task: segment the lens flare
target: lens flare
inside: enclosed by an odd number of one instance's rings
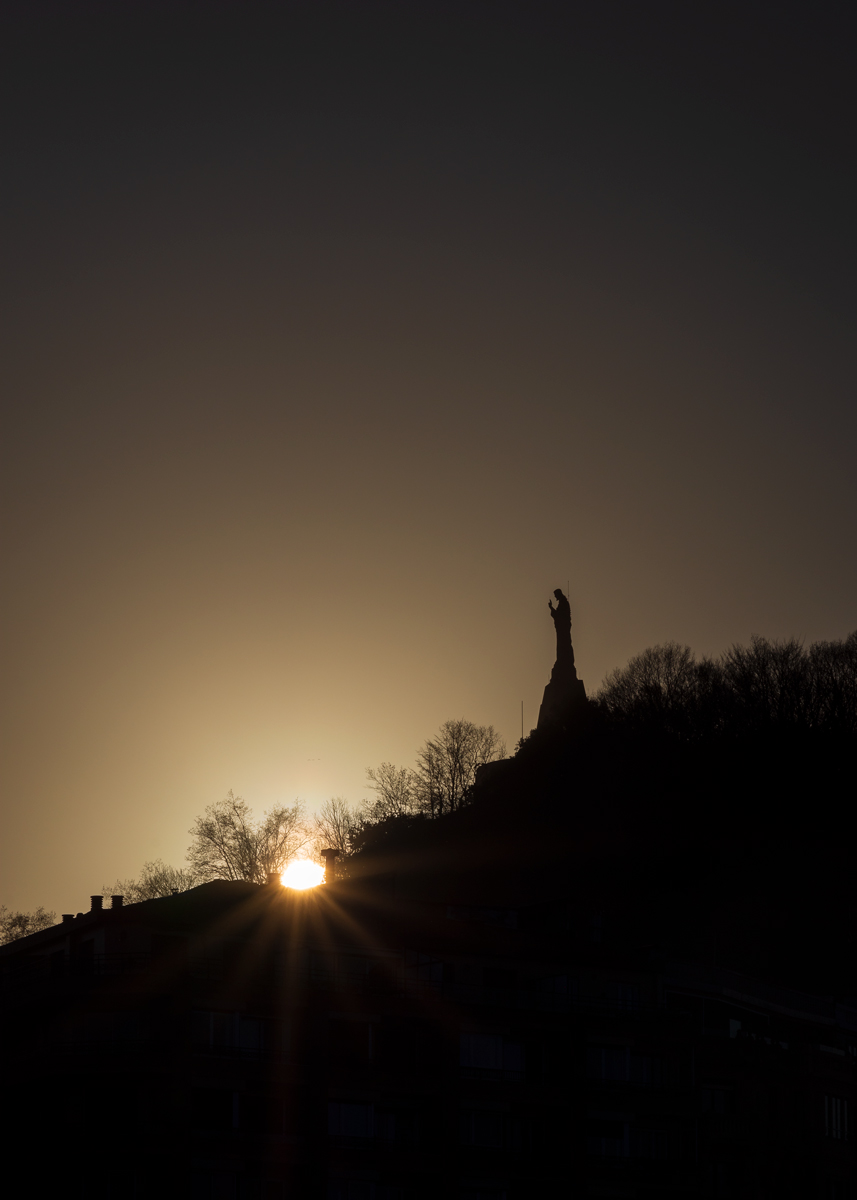
[[[317,886],[323,882],[324,868],[318,864],[308,860],[295,860],[288,865],[281,878],[283,886],[298,890],[308,889]]]

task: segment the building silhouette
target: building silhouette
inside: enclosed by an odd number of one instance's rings
[[[657,940],[632,946],[616,935],[613,911],[563,899],[555,888],[494,883],[467,867],[432,878],[397,872],[328,884],[306,892],[217,881],[171,897],[107,908],[94,896],[91,910],[0,948],[2,1067],[7,1174],[15,1161],[33,1193],[106,1200],[173,1195],[200,1200],[417,1200],[510,1200],[538,1196],[802,1197],[835,1200],[854,1195],[853,1091],[857,1048],[857,1010],[829,996],[806,994],[747,972],[728,971],[704,952],[675,959]]]

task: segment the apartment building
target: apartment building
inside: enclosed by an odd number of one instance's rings
[[[854,1194],[853,1139],[857,1012],[833,997],[805,995],[700,961],[672,961],[655,945],[631,948],[611,944],[596,915],[571,920],[551,903],[516,904],[463,882],[417,896],[390,879],[332,883],[307,891],[216,881],[174,896],[132,905],[93,898],[90,910],[0,949],[4,1128],[37,1194],[53,1189],[76,1200],[178,1196],[201,1200],[406,1200],[447,1195],[452,1200],[514,1200],[538,1195],[800,1197],[837,1200]]]

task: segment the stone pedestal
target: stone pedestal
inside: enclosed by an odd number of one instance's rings
[[[578,679],[573,657],[558,658],[553,668],[550,681],[545,688],[537,724],[537,729],[564,727],[577,709],[587,700],[583,682]]]

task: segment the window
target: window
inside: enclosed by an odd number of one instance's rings
[[[283,1182],[276,1180],[267,1180],[249,1176],[242,1176],[239,1182],[238,1196],[240,1200],[284,1200],[285,1191]]]
[[[367,1065],[373,1061],[373,1027],[368,1021],[360,1020],[331,1019],[328,1024],[328,1054],[331,1061],[336,1065],[354,1066]]]
[[[448,905],[447,910],[448,919],[463,921],[472,921],[495,925],[500,925],[510,928],[518,928],[518,913],[516,909],[504,908],[493,908],[482,906],[476,906]]]
[[[700,1106],[702,1112],[725,1115],[735,1112],[735,1100],[734,1091],[730,1088],[711,1086],[705,1086],[700,1089]]]
[[[719,1162],[721,1163],[709,1163],[702,1167],[703,1182],[707,1192],[718,1197],[729,1197],[733,1195],[733,1169],[730,1164]]]
[[[640,1006],[639,988],[637,986],[618,983],[608,983],[608,1007],[625,1011],[637,1011]]]
[[[482,1034],[462,1034],[460,1041],[460,1065],[465,1069],[481,1072],[493,1072],[510,1077],[522,1077],[524,1069],[524,1052],[522,1044],[506,1039],[502,1035]]]
[[[562,997],[569,996],[573,998],[576,994],[576,981],[570,980],[566,974],[560,974],[544,977],[534,982],[534,987],[541,992]]]
[[[431,955],[408,950],[406,954],[406,972],[409,979],[416,982],[438,986],[442,985],[444,977],[444,963]]]
[[[731,1037],[744,1036],[748,1033],[763,1037],[770,1034],[768,1017],[718,1000],[704,999],[704,1029],[706,1033],[712,1033]]]
[[[107,1013],[87,1013],[75,1024],[74,1037],[78,1040],[106,1047],[110,1045],[129,1046],[139,1041],[141,1037],[140,1019],[138,1014],[131,1012]]]
[[[375,1121],[374,1106],[368,1103],[346,1102],[329,1102],[328,1107],[328,1131],[330,1135],[353,1138],[373,1138],[375,1134]]]
[[[601,1119],[590,1119],[587,1123],[587,1153],[592,1156],[616,1158],[616,1157],[629,1157],[630,1151],[629,1123],[617,1120]]]
[[[607,1046],[588,1046],[587,1051],[587,1074],[588,1078],[605,1082],[628,1082],[631,1076],[630,1071],[631,1062],[630,1047],[617,1045]]]
[[[236,1177],[231,1173],[194,1172],[191,1177],[190,1200],[235,1200],[236,1192]]]
[[[200,978],[211,980],[217,980],[223,977],[223,942],[219,939],[209,939],[204,941],[200,940],[191,944],[190,952],[193,973]]]
[[[120,1044],[133,1044],[141,1040],[141,1020],[139,1014],[132,1012],[121,1012],[115,1014],[113,1035],[116,1042]]]
[[[635,1145],[635,1153],[641,1158],[661,1161],[668,1158],[668,1134],[663,1131],[638,1131],[634,1139]]]
[[[419,1130],[418,1115],[414,1110],[405,1108],[378,1109],[375,1114],[375,1129],[376,1137],[382,1141],[404,1145],[415,1145],[419,1140]]]
[[[236,1013],[195,1011],[191,1015],[191,1041],[196,1047],[237,1054],[254,1055],[262,1052],[268,1040],[268,1022],[258,1018]]]
[[[340,1179],[331,1181],[328,1185],[327,1200],[404,1200],[404,1189],[394,1184],[379,1183],[370,1180],[354,1179]]]
[[[631,1054],[630,1061],[630,1076],[631,1082],[643,1087],[655,1087],[660,1086],[663,1074],[661,1057],[651,1055],[645,1055]]]
[[[667,991],[664,998],[665,1007],[668,1012],[677,1016],[687,1017],[691,1019],[695,1027],[700,1028],[703,1023],[703,1000],[699,997],[691,996],[680,993]]]
[[[112,1040],[113,1025],[112,1014],[101,1012],[85,1014],[80,1024],[82,1031],[82,1040],[87,1043],[98,1044],[109,1044]]]
[[[88,939],[79,943],[77,954],[77,967],[81,974],[92,974],[94,971],[95,957],[95,943],[94,939]]]
[[[311,979],[315,982],[326,984],[334,982],[336,975],[336,959],[334,954],[328,954],[312,953],[310,961],[310,967]]]
[[[230,1090],[211,1088],[193,1088],[191,1106],[193,1127],[199,1130],[211,1132],[224,1132],[234,1127],[234,1093]]]
[[[508,991],[513,990],[516,986],[516,975],[514,971],[495,968],[485,968],[483,972],[483,978],[484,986],[488,989],[503,991]]]
[[[370,973],[372,964],[370,960],[364,956],[346,954],[339,957],[338,964],[338,972],[342,981],[358,986],[365,980]]]
[[[239,1095],[239,1127],[244,1131],[252,1133],[274,1135],[283,1133],[283,1107],[279,1100],[266,1095],[250,1093]]]
[[[499,1036],[478,1034],[462,1034],[460,1051],[461,1065],[471,1067],[496,1070],[502,1070],[503,1064],[503,1038]]]
[[[825,1135],[836,1140],[845,1140],[849,1139],[848,1110],[848,1101],[835,1096],[824,1095],[824,1113]]]
[[[506,1113],[494,1110],[471,1110],[460,1114],[460,1139],[463,1144],[479,1147],[498,1149],[507,1149],[516,1146],[520,1140],[517,1124]]]
[[[238,1013],[237,1018],[236,1040],[237,1046],[241,1049],[249,1051],[257,1051],[263,1048],[263,1022],[259,1019],[246,1016]]]

